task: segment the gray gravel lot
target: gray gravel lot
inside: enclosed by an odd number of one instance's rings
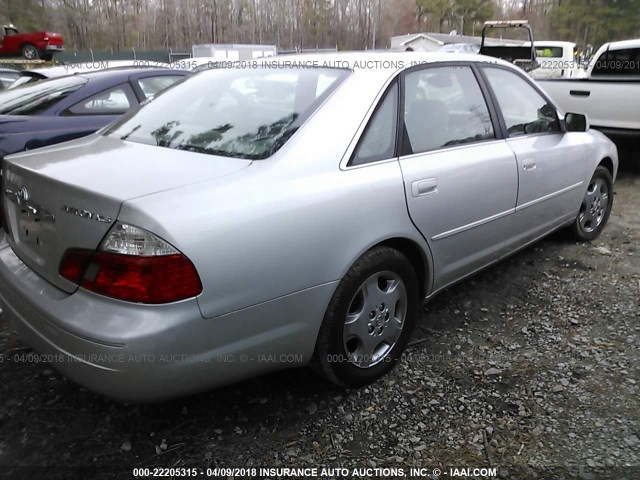
[[[640,340],[640,172],[623,172],[617,181],[614,209],[604,233],[594,244],[577,244],[558,233],[439,295],[425,308],[405,358],[390,375],[368,388],[346,392],[326,385],[305,369],[283,372],[192,397],[158,405],[125,406],[97,396],[64,379],[46,365],[5,361],[0,364],[0,465],[53,466],[306,466],[376,467],[421,465],[496,466],[502,478],[550,478],[549,465],[559,468],[553,478],[640,478],[640,368],[638,363]],[[0,351],[6,356],[27,351],[2,315],[0,319]],[[113,478],[131,478],[127,473]]]

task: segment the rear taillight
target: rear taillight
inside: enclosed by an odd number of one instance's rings
[[[114,226],[97,251],[82,249],[70,249],[65,252],[59,268],[60,275],[90,291],[122,300],[143,303],[156,304],[173,302],[196,296],[202,292],[202,286],[197,271],[189,259],[168,243],[149,232],[138,227],[118,222]]]
[[[49,37],[46,36],[42,39],[46,42],[50,41],[49,40]]]

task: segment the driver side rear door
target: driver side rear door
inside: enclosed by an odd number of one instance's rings
[[[487,101],[486,91],[475,68],[468,64],[433,64],[411,69],[402,74],[403,98],[401,108],[404,124],[400,161],[409,213],[413,222],[429,244],[433,255],[434,289],[442,288],[500,258],[504,251],[504,239],[508,237],[517,196],[518,173],[514,154],[502,137],[493,105]]]

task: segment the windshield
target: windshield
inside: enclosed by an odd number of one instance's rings
[[[125,140],[163,147],[245,159],[264,159],[276,152],[293,134],[348,74],[348,70],[318,68],[253,68],[249,69],[220,69],[205,71],[172,88],[139,110],[115,123],[105,134]]]
[[[27,84],[14,89],[10,89],[0,93],[0,114],[11,115],[32,115],[38,113],[47,109],[84,85],[88,81],[80,77],[64,77],[62,78],[41,81],[31,84]]]

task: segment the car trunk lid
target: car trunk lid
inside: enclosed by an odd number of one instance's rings
[[[68,248],[96,249],[115,221],[122,203],[127,200],[231,174],[249,165],[251,161],[206,155],[126,142],[108,137],[92,136],[74,142],[7,157],[3,167],[3,201],[9,242],[18,257],[34,271],[59,288],[70,293],[77,289],[77,285],[61,277],[58,272],[61,259]]]

